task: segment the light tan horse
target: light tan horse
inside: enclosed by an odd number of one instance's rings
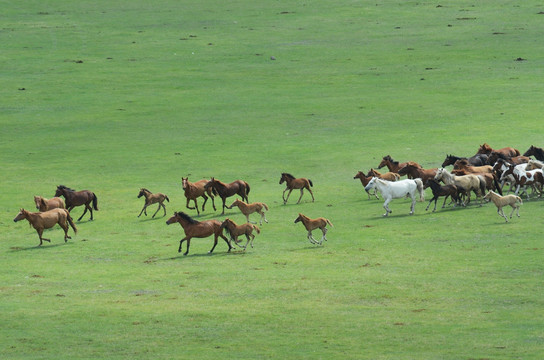
[[[246,217],[248,223],[252,223],[256,224],[256,222],[251,222],[249,219],[249,215],[253,213],[259,213],[261,216],[259,225],[262,226],[263,218],[266,223],[269,221],[266,218],[265,213],[263,209],[267,211],[269,210],[268,206],[264,203],[260,202],[255,202],[249,204],[237,199],[227,208],[231,209],[236,205],[240,210]]]
[[[455,185],[462,188],[466,191],[467,195],[467,201],[462,205],[466,206],[470,201],[470,197],[471,191],[474,191],[480,199],[480,207],[482,203],[482,197],[485,192],[486,184],[484,179],[480,179],[477,175],[466,175],[458,176],[454,175],[449,172],[444,168],[439,168],[435,177],[436,181],[442,180],[446,184]]]
[[[187,248],[184,255],[188,254],[190,246],[190,241],[192,237],[201,238],[208,237],[214,234],[214,245],[208,253],[212,253],[216,246],[218,241],[218,237],[223,238],[229,247],[228,252],[233,248],[227,238],[223,234],[223,228],[221,228],[221,222],[214,219],[200,222],[192,218],[188,215],[182,212],[175,212],[173,216],[166,221],[167,226],[178,221],[184,230],[185,236],[180,241],[178,252],[181,252],[182,244],[187,239]]]
[[[65,235],[64,238],[65,242],[71,238],[68,234],[68,224],[71,226],[75,233],[77,233],[77,229],[68,211],[65,209],[56,208],[45,212],[32,212],[22,209],[20,211],[14,219],[14,222],[25,219],[28,220],[29,224],[36,229],[39,236],[40,242],[39,246],[41,246],[44,241],[50,242],[50,239],[43,238],[42,236],[44,229],[48,229],[53,227],[58,223],[64,231]]]
[[[212,188],[205,188],[205,186],[210,180],[204,179],[200,180],[194,183],[189,182],[187,177],[182,177],[182,187],[184,190],[184,194],[187,200],[186,205],[187,208],[192,210],[196,209],[198,216],[200,213],[198,208],[197,199],[199,197],[204,197],[204,202],[202,205],[202,211],[206,210],[205,209],[205,205],[208,199],[208,195],[211,199],[214,212],[216,209],[214,202],[214,197],[212,193]],[[190,207],[189,204],[190,200],[194,200],[194,207]]]
[[[260,228],[253,224],[247,223],[238,226],[235,222],[228,218],[223,221],[220,228],[224,228],[227,234],[236,245],[239,243],[238,238],[241,235],[245,235],[247,239],[245,246],[240,246],[245,250],[250,243],[253,249],[253,241],[255,237],[253,233],[254,229],[260,235]]]
[[[143,212],[147,216],[146,208],[152,204],[159,203],[158,207],[156,211],[153,215],[152,218],[155,216],[162,206],[164,213],[163,217],[166,215],[166,211],[164,203],[164,200],[170,201],[167,195],[161,193],[157,193],[153,194],[148,190],[144,188],[141,188],[138,197],[139,198],[143,196],[145,197],[145,204],[138,216],[139,218]]]
[[[65,203],[63,199],[59,197],[55,197],[48,199],[45,198],[41,196],[34,196],[34,199],[36,207],[39,211],[44,212],[52,209],[57,208],[65,209]]]
[[[308,190],[312,197],[312,202],[316,201],[315,200],[313,193],[310,187],[314,185],[311,180],[306,178],[296,178],[292,175],[288,173],[282,173],[279,184],[286,183],[286,189],[282,192],[282,197],[284,201],[285,205],[293,189],[300,189],[300,196],[296,204],[300,203],[301,197],[302,199],[304,189]],[[286,199],[285,196],[285,192],[289,191]]]
[[[322,244],[323,240],[327,241],[326,236],[328,229],[326,228],[327,224],[333,226],[333,225],[328,219],[321,217],[314,219],[312,219],[300,213],[299,213],[297,217],[294,222],[302,222],[308,232],[307,239],[313,244]],[[319,228],[322,232],[322,239],[318,242],[312,235],[312,231]]]
[[[518,196],[510,194],[510,195],[501,196],[493,191],[489,191],[483,198],[485,200],[490,200],[494,203],[497,208],[497,213],[501,216],[505,218],[506,222],[508,222],[508,218],[504,213],[502,209],[505,206],[512,206],[512,212],[509,214],[511,219],[515,210],[518,217],[520,217],[519,212],[519,207],[523,204],[522,199]]]

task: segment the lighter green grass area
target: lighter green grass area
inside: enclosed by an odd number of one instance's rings
[[[1,25],[0,160],[2,164],[0,202],[0,324],[0,357],[7,359],[257,359],[541,359],[544,339],[542,200],[525,201],[519,218],[505,224],[491,204],[425,212],[426,203],[417,203],[415,216],[408,216],[409,200],[393,200],[391,218],[382,218],[382,201],[368,199],[354,173],[376,166],[387,153],[399,161],[414,160],[426,167],[439,167],[447,153],[470,157],[484,141],[496,148],[512,145],[523,152],[531,145],[543,147],[542,102],[544,68],[542,30],[544,4],[537,1],[448,1],[440,2],[282,1],[52,1],[2,1]],[[140,187],[169,194],[168,212],[186,210],[180,177],[193,181],[213,176],[224,181],[243,179],[251,184],[250,200],[266,202],[271,208],[253,249],[228,253],[224,241],[209,255],[212,239],[194,239],[187,258],[176,251],[183,232],[178,225],[165,226],[165,218],[136,218],[144,202],[136,197]],[[52,196],[58,184],[95,191],[100,209],[91,223],[87,217],[77,224],[79,233],[64,245],[60,228],[46,232],[53,242],[40,248],[35,230],[12,220],[20,207],[33,208],[32,195]],[[299,206],[296,191],[284,206],[278,181],[282,171],[314,181],[315,204],[306,193]],[[310,245],[302,226],[293,222],[299,212],[312,217],[325,216],[334,223],[323,246]],[[200,219],[232,217],[237,223],[245,220],[237,210],[227,210],[225,217],[208,207]],[[83,208],[72,211],[77,219]]]

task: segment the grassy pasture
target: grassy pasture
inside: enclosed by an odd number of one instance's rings
[[[382,156],[418,161],[425,167],[439,167],[447,153],[471,156],[484,141],[494,147],[513,146],[523,152],[531,145],[542,147],[542,4],[533,0],[517,4],[507,1],[386,2],[316,1],[306,3],[246,1],[136,2],[39,1],[3,3],[0,62],[2,68],[0,154],[1,163],[0,226],[2,235],[0,285],[0,353],[3,358],[189,358],[215,358],[539,359],[543,345],[542,200],[525,201],[519,218],[505,225],[492,204],[425,213],[426,202],[417,204],[415,216],[408,216],[409,201],[394,200],[391,218],[382,219],[382,201],[367,199],[354,173],[377,166]],[[271,208],[253,249],[226,254],[226,244],[219,242],[212,257],[206,254],[213,242],[209,239],[194,239],[187,258],[176,253],[182,231],[178,225],[165,226],[165,219],[136,218],[144,202],[136,197],[140,186],[169,194],[168,213],[186,209],[180,178],[188,175],[191,181],[214,176],[226,182],[241,178],[251,184],[250,201],[265,201]],[[51,197],[57,184],[95,191],[100,202],[95,222],[78,222],[79,233],[65,245],[59,228],[47,232],[53,243],[37,248],[37,233],[25,224],[12,222],[20,207],[33,208],[32,195]],[[283,206],[278,179],[282,170],[313,179],[316,202],[311,204],[308,193],[297,206],[298,192]],[[302,225],[292,223],[298,213],[329,218],[334,224],[323,247],[309,245]],[[223,218],[209,206],[200,219]],[[236,209],[225,214],[239,223],[245,219]]]

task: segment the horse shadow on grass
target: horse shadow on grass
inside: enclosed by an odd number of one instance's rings
[[[9,252],[13,252],[28,251],[40,250],[44,251],[48,249],[53,249],[61,246],[65,246],[74,243],[69,241],[65,243],[60,243],[38,246],[40,245],[25,247],[20,247],[16,246],[10,247],[10,248]]]

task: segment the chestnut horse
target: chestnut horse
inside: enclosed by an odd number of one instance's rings
[[[93,208],[98,211],[97,203],[97,199],[96,195],[92,192],[88,190],[76,191],[67,187],[63,185],[58,185],[54,197],[64,196],[66,204],[66,209],[70,212],[77,206],[85,205],[85,209],[82,215],[78,219],[79,222],[89,209],[90,212],[90,220],[93,221]],[[91,201],[92,203],[92,208],[91,205]]]
[[[36,204],[36,209],[37,209],[42,212],[50,210],[56,208],[60,208],[64,209],[65,207],[65,203],[63,199],[59,197],[54,197],[50,199],[47,199],[41,196],[34,196],[35,206]]]
[[[304,189],[308,190],[312,197],[312,202],[316,201],[315,200],[312,190],[309,188],[314,185],[311,180],[306,178],[296,178],[292,175],[288,173],[282,173],[280,179],[279,184],[286,183],[286,189],[282,192],[282,197],[284,201],[284,205],[286,204],[291,193],[295,189],[300,189],[300,196],[296,204],[300,203],[301,197],[302,199]],[[289,191],[286,199],[285,196],[285,191]]]
[[[529,157],[521,155],[512,157],[504,155],[503,153],[499,153],[499,152],[494,151],[489,154],[488,160],[488,164],[490,165],[494,165],[497,161],[502,160],[518,165],[523,163],[527,163],[530,159]]]
[[[200,213],[198,208],[197,199],[199,197],[204,197],[204,202],[202,205],[202,211],[206,210],[205,209],[205,205],[208,199],[208,195],[211,199],[214,210],[216,212],[216,208],[214,202],[214,197],[212,193],[212,189],[210,188],[205,189],[205,185],[209,182],[206,178],[198,181],[194,183],[189,182],[187,177],[182,177],[182,187],[184,191],[184,194],[187,200],[186,205],[187,208],[192,210],[196,209],[198,216]],[[194,200],[194,207],[190,207],[189,204],[190,200]]]
[[[44,229],[48,229],[54,227],[57,223],[61,226],[65,233],[64,240],[71,239],[68,235],[68,224],[71,226],[75,233],[77,233],[77,229],[68,211],[65,209],[56,208],[45,212],[30,212],[24,209],[20,209],[20,211],[14,219],[14,222],[24,219],[28,220],[29,224],[36,229],[41,243],[37,246],[41,246],[44,241],[50,242],[50,239],[43,238],[42,236]]]
[[[212,177],[211,179],[204,187],[207,191],[210,187],[212,189],[213,193],[220,196],[222,200],[222,215],[224,214],[226,206],[225,203],[227,198],[232,196],[237,195],[241,196],[244,201],[248,202],[248,195],[250,191],[250,187],[248,183],[242,180],[237,180],[228,184],[222,182]]]
[[[369,176],[365,175],[362,171],[358,171],[358,172],[354,177],[354,179],[360,179],[361,183],[362,183],[363,187],[366,187],[370,181],[373,177],[374,176]],[[377,195],[377,191],[376,189],[372,189],[374,190],[373,193],[370,192],[370,190],[364,190],[367,192],[368,198],[369,199],[371,198],[371,194],[372,195],[378,199],[380,198]]]
[[[249,204],[237,199],[227,208],[231,209],[236,205],[240,210],[246,217],[247,222],[250,224],[249,215],[256,212],[261,215],[260,222],[261,227],[262,225],[262,221],[268,222],[265,215],[264,209],[268,211],[269,210],[268,206],[264,203],[260,202],[255,202]],[[257,222],[252,222],[255,224]]]
[[[544,161],[544,149],[531,145],[530,148],[522,155],[527,157],[531,156],[534,156],[537,160]]]
[[[323,240],[327,241],[326,236],[328,229],[326,228],[327,224],[333,227],[333,225],[328,219],[321,217],[314,219],[312,219],[300,213],[293,223],[302,222],[308,232],[307,237],[311,244],[317,244],[322,245]],[[322,239],[318,242],[312,235],[312,231],[319,228],[322,232]]]
[[[507,147],[499,149],[493,149],[486,143],[482,144],[484,145],[480,145],[479,150],[478,148],[477,154],[485,154],[489,155],[493,152],[496,152],[504,154],[506,156],[512,157],[519,156],[520,154],[519,150],[516,149],[511,147]]]
[[[138,197],[139,198],[143,196],[145,197],[145,201],[144,206],[138,216],[139,218],[143,212],[147,217],[147,210],[146,212],[147,207],[153,204],[158,203],[158,207],[156,211],[152,217],[153,219],[162,206],[164,212],[164,216],[166,216],[166,211],[164,203],[164,200],[170,201],[167,195],[160,193],[152,193],[147,189],[141,187]]]
[[[407,162],[399,163],[399,162],[392,159],[390,155],[385,155],[380,163],[377,168],[380,169],[384,167],[386,165],[390,172],[398,173],[398,172],[402,167],[406,166],[409,162]],[[418,163],[414,162],[410,162],[411,163],[415,166],[417,166],[421,167]]]
[[[437,168],[427,169],[420,167],[415,166],[414,164],[410,162],[405,166],[399,170],[399,175],[408,175],[408,178],[413,179],[420,178],[426,189],[427,186],[427,180],[434,178],[437,172]]]
[[[188,215],[182,212],[175,212],[173,216],[166,221],[167,225],[177,222],[181,225],[186,236],[180,240],[178,252],[181,252],[183,242],[187,239],[187,248],[184,255],[188,254],[190,246],[190,241],[192,237],[201,238],[205,238],[214,235],[214,245],[208,253],[212,253],[216,246],[218,241],[218,237],[223,238],[229,247],[228,252],[230,252],[232,248],[229,241],[223,234],[223,228],[221,228],[221,222],[217,220],[208,220],[200,222],[192,218]]]
[[[392,181],[396,181],[400,180],[400,174],[393,172],[389,172],[383,173],[383,174],[372,168],[368,171],[367,177],[377,177],[384,180]]]
[[[455,162],[453,168],[457,170],[464,170],[469,173],[473,173],[477,174],[482,173],[492,173],[494,168],[490,165],[488,165],[474,166],[469,163],[467,159],[460,159]]]
[[[260,235],[260,228],[253,224],[247,223],[238,226],[235,222],[228,218],[223,221],[220,228],[224,228],[226,233],[230,236],[231,240],[238,246],[238,237],[241,235],[245,235],[247,240],[246,245],[241,247],[245,250],[250,243],[253,249],[253,241],[255,237],[253,233],[254,229]]]

